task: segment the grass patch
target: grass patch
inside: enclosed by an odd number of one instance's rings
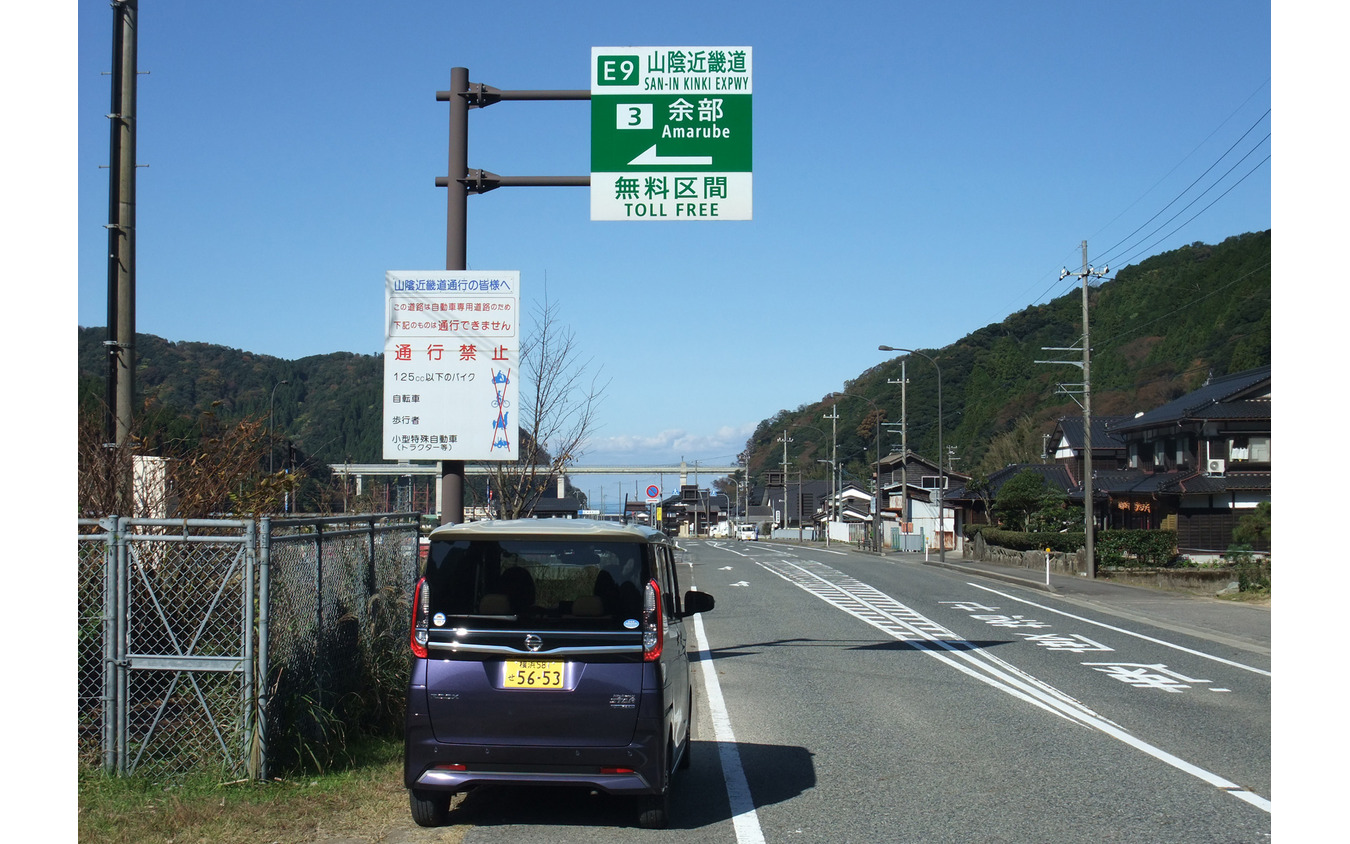
[[[352,761],[345,768],[320,774],[289,773],[267,782],[227,781],[198,774],[167,780],[138,777],[110,777],[99,770],[82,767],[79,774],[78,817],[80,843],[117,844],[136,842],[167,842],[201,844],[266,844],[270,842],[313,842],[331,838],[366,841],[380,841],[392,829],[413,828],[402,780],[402,742],[389,739],[361,739],[348,747]],[[463,829],[438,831],[429,841],[452,841],[462,839]]]
[[[1263,588],[1218,595],[1221,599],[1233,602],[1269,606],[1271,603],[1271,588]]]

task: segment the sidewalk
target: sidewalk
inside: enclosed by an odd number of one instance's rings
[[[1091,580],[1086,577],[1051,573],[1047,587],[1045,571],[968,560],[950,553],[944,563],[931,553],[926,561],[921,553],[891,553],[882,558],[891,562],[930,565],[1053,594],[1062,600],[1124,619],[1154,626],[1248,651],[1269,655],[1271,651],[1271,609],[1269,605],[1258,605],[1115,583],[1105,580]]]

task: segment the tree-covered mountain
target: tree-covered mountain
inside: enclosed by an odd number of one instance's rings
[[[272,425],[277,442],[289,440],[310,459],[323,463],[380,461],[383,362],[380,355],[361,355],[343,352],[311,356],[292,361],[221,346],[195,342],[170,342],[154,335],[137,334],[136,403],[146,436],[172,438],[191,437],[195,421],[209,411],[224,425],[246,418],[267,420],[271,403]],[[106,388],[105,328],[79,328],[79,401],[83,408],[100,408]]]
[[[1271,363],[1271,231],[1234,236],[1217,245],[1196,243],[1124,268],[1111,280],[1089,288],[1093,415],[1131,414],[1148,410],[1196,388],[1209,378]],[[1007,465],[999,440],[1039,441],[1059,417],[1082,413],[1071,392],[1081,391],[1082,370],[1075,366],[1034,363],[1039,360],[1081,361],[1081,352],[1045,351],[1050,348],[1081,348],[1082,294],[1079,288],[1045,304],[1030,307],[972,333],[945,348],[920,350],[937,361],[942,377],[943,442],[957,472],[987,471]],[[747,444],[752,476],[783,466],[782,432],[793,431],[788,470],[809,477],[826,477],[826,466],[815,461],[828,457],[831,421],[822,418],[837,401],[838,460],[849,476],[868,482],[876,457],[876,417],[893,424],[901,421],[901,388],[901,357],[896,355],[844,384],[841,392],[863,397],[829,400],[782,411],[761,423]],[[938,459],[936,426],[938,381],[933,363],[917,355],[906,355],[908,446],[927,459]],[[899,449],[900,432],[884,429],[881,438],[882,454]]]
[[[1271,363],[1270,231],[1234,236],[1217,245],[1193,244],[1122,269],[1115,278],[1091,289],[1093,412],[1097,415],[1132,413],[1153,408],[1200,385],[1207,378]],[[266,420],[275,387],[273,425],[278,441],[288,440],[315,463],[381,461],[382,356],[335,353],[291,361],[206,343],[172,342],[150,335],[138,335],[136,389],[143,428],[150,437],[187,437],[205,412],[226,424],[247,417]],[[921,349],[941,366],[945,445],[954,448],[953,469],[972,472],[986,459],[1001,459],[1000,439],[1037,440],[1061,416],[1079,414],[1079,406],[1059,386],[1083,381],[1077,367],[1036,364],[1036,360],[1073,360],[1075,353],[1043,351],[1048,347],[1074,347],[1081,339],[1081,292],[1074,290],[1046,304],[1029,307],[938,350]],[[901,417],[900,375],[900,358],[894,356],[845,383],[841,391],[867,399],[838,399],[838,459],[848,475],[867,481],[876,457],[876,418],[895,424]],[[793,431],[789,471],[824,478],[830,439],[829,400],[817,403],[781,411],[760,423],[747,445],[753,477],[782,466],[782,431]],[[909,449],[931,459],[937,459],[937,380],[932,362],[915,355],[907,356]],[[104,328],[79,328],[79,388],[82,408],[100,409],[106,379]],[[883,453],[899,447],[899,433],[886,429],[881,436]]]

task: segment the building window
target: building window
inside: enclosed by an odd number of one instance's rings
[[[1271,451],[1270,436],[1239,436],[1228,439],[1228,459],[1233,462],[1269,463],[1271,459]]]
[[[1154,450],[1153,461],[1155,470],[1161,471],[1166,469],[1166,443],[1163,439],[1154,442]]]
[[[938,489],[940,486],[945,489],[949,486],[950,477],[945,475],[941,477],[941,484],[939,481],[939,476],[922,476],[920,486],[924,489]]]
[[[1128,468],[1133,469],[1139,469],[1139,449],[1137,443],[1130,443],[1128,453]]]

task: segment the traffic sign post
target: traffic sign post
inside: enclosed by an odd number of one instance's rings
[[[592,47],[591,68],[591,220],[752,220],[752,63],[750,47]]]

